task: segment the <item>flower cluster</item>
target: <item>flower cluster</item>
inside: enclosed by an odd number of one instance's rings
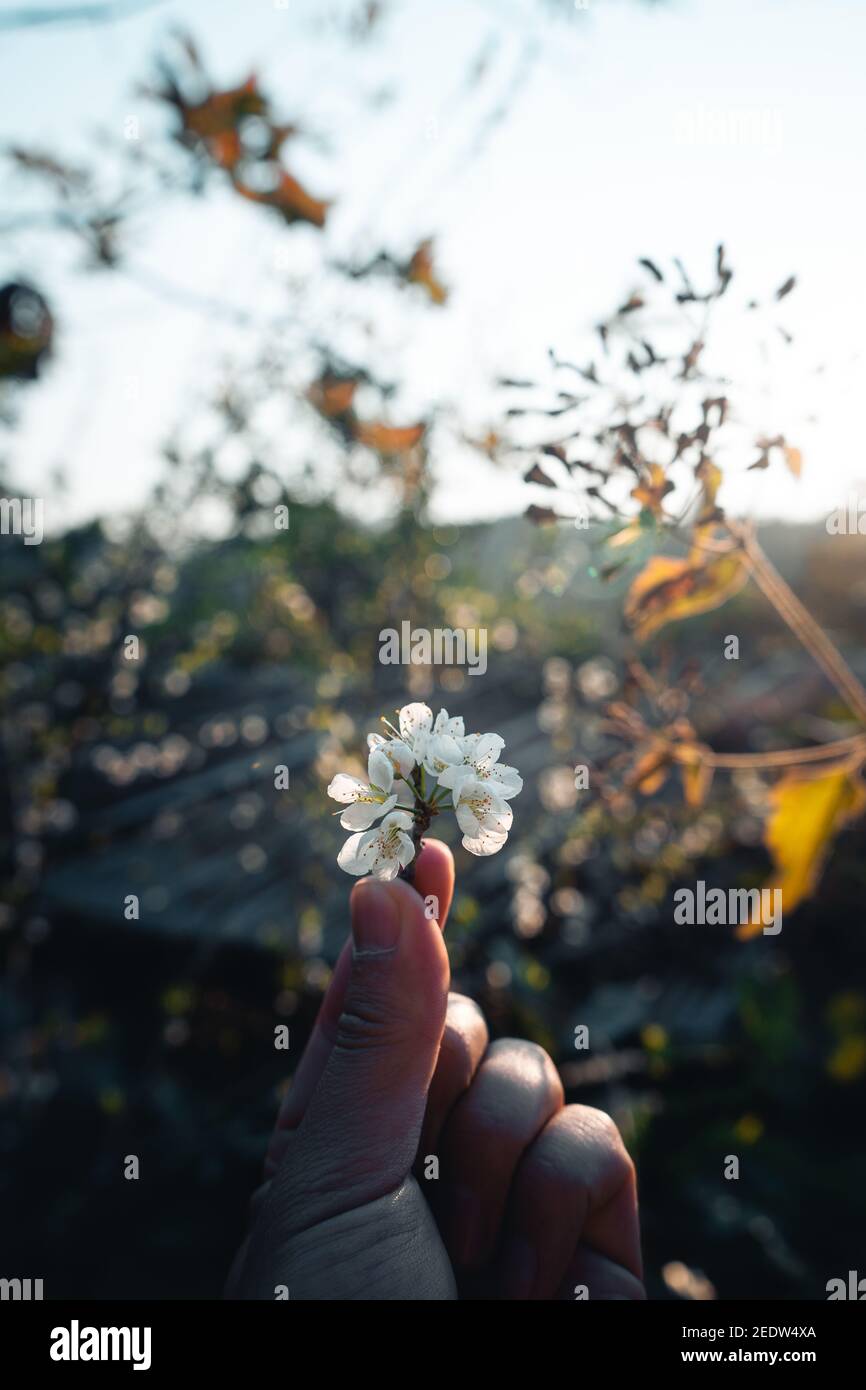
[[[415,702],[399,710],[398,728],[383,718],[388,734],[369,734],[367,781],[339,773],[328,786],[328,795],[346,807],[341,816],[342,827],[353,832],[338,855],[338,865],[353,876],[370,873],[386,881],[409,869],[421,840],[436,815],[453,808],[463,836],[463,846],[476,856],[495,854],[505,843],[514,817],[508,802],[522,790],[523,783],[516,769],[498,762],[505,742],[497,733],[465,734],[463,719],[441,710],[435,718],[427,705]]]

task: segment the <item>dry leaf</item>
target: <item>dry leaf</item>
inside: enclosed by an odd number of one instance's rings
[[[627,781],[628,785],[646,796],[652,795],[662,787],[667,779],[672,759],[671,749],[665,742],[654,746],[640,756],[635,764]]]
[[[701,517],[707,516],[715,512],[716,497],[723,478],[722,470],[709,459],[704,457],[695,469],[695,473],[702,486],[703,499]]]
[[[432,302],[438,305],[444,304],[448,297],[448,291],[435,274],[433,263],[433,244],[431,240],[425,240],[418,246],[411,259],[405,273],[408,281],[422,286],[427,292]]]
[[[660,556],[653,557],[633,582],[626,599],[624,613],[638,640],[643,641],[666,624],[715,609],[740,590],[748,577],[740,551],[710,559],[694,553],[688,559]]]
[[[352,406],[358,380],[326,376],[313,383],[307,390],[307,399],[326,419],[334,419],[348,413]]]
[[[663,516],[662,503],[665,496],[674,489],[674,484],[666,478],[665,471],[659,463],[652,463],[649,467],[648,473],[631,492],[631,497],[652,512],[653,516],[660,520]]]
[[[550,478],[537,463],[524,475],[523,481],[530,482],[553,488],[558,486],[555,481]]]
[[[552,524],[561,520],[561,516],[549,508],[545,508],[532,504],[526,509],[525,516],[534,524],[539,525]]]
[[[849,762],[807,777],[802,771],[792,772],[777,783],[771,794],[771,811],[765,827],[765,842],[774,862],[774,872],[766,887],[782,889],[782,913],[792,913],[800,902],[812,895],[820,879],[826,855],[834,838],[844,826],[866,809],[866,790],[856,767]],[[763,929],[759,921],[740,926],[737,933],[742,939],[758,934]]]
[[[703,760],[697,745],[679,745],[678,758],[686,803],[692,808],[697,809],[704,805],[711,787],[714,773],[714,768]]]
[[[379,422],[365,422],[357,421],[354,426],[354,436],[357,441],[379,453],[391,455],[404,453],[416,446],[424,435],[426,426],[422,423],[408,427],[392,427]]]
[[[783,450],[786,464],[794,477],[799,479],[801,477],[803,460],[801,451],[797,448],[791,446],[785,445]]]
[[[235,175],[233,181],[235,188],[246,199],[272,207],[281,214],[288,224],[301,220],[318,227],[324,226],[330,202],[315,199],[285,169],[280,169],[276,187],[272,190],[262,191],[250,188]]]
[[[251,116],[264,116],[267,110],[267,102],[258,88],[257,80],[253,74],[239,88],[211,92],[205,100],[197,105],[189,105],[181,101],[177,103],[184,127],[188,131],[206,141],[235,129],[240,121]]]

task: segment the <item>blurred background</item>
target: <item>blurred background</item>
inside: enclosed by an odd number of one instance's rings
[[[0,5],[0,493],[43,501],[44,539],[0,535],[3,881],[0,909],[0,1250],[4,1274],[44,1278],[46,1297],[219,1297],[272,1123],[345,936],[348,881],[335,864],[343,838],[324,791],[335,772],[361,770],[366,732],[411,698],[464,715],[467,730],[497,730],[525,781],[506,850],[474,860],[445,823],[459,874],[449,944],[455,987],[479,999],[493,1032],[538,1040],[559,1064],[568,1098],[612,1112],[638,1165],[651,1298],[819,1298],[862,1257],[866,1220],[862,1119],[866,1080],[863,822],[836,838],[817,891],[772,938],[673,924],[672,892],[683,883],[758,886],[767,879],[766,782],[752,767],[717,776],[702,804],[689,804],[678,783],[613,785],[608,705],[651,688],[667,719],[686,718],[715,751],[756,755],[857,733],[851,713],[756,588],[661,633],[639,652],[622,612],[634,571],[610,545],[622,517],[640,513],[645,560],[659,509],[617,477],[637,421],[695,444],[693,411],[724,398],[712,439],[726,512],[754,520],[767,555],[863,680],[866,676],[866,472],[862,457],[863,5],[801,0],[442,0],[286,0]],[[486,628],[488,672],[380,665],[378,633],[407,619],[416,627]],[[670,513],[688,503],[688,479],[672,474]],[[276,1022],[290,1026],[289,1058],[272,1047]],[[740,1155],[740,1180],[723,1179],[725,1155]],[[122,1179],[128,1154],[140,1157],[140,1181]],[[727,634],[740,637],[740,661],[722,657]]]

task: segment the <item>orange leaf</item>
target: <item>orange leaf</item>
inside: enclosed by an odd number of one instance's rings
[[[232,129],[218,134],[208,139],[207,144],[209,152],[214,161],[223,168],[230,171],[234,168],[243,156],[243,148],[241,140],[236,130]]]
[[[179,103],[180,113],[185,129],[205,140],[236,128],[243,118],[254,115],[261,115],[268,109],[266,100],[258,89],[255,77],[251,77],[238,88],[212,92],[202,103],[193,106]]]
[[[662,787],[667,780],[671,759],[671,749],[665,744],[651,748],[640,757],[634,766],[627,783],[646,796],[652,795]]]
[[[644,640],[666,624],[715,609],[738,591],[746,581],[747,574],[740,551],[707,560],[699,555],[685,559],[663,556],[653,557],[633,582],[625,602],[625,616],[639,642]]]
[[[781,889],[783,912],[791,913],[800,902],[812,895],[820,879],[827,853],[834,838],[847,823],[861,814],[866,807],[866,790],[856,767],[847,762],[806,777],[801,770],[790,773],[777,783],[771,794],[771,812],[765,828],[765,842],[774,862],[774,872],[767,887]],[[761,931],[760,921],[740,926],[737,934],[744,939]]]
[[[307,399],[326,419],[333,419],[345,414],[351,409],[357,386],[357,380],[325,376],[312,384],[307,390]]]
[[[388,426],[380,422],[359,422],[354,425],[354,435],[358,442],[382,454],[400,454],[408,451],[417,445],[423,436],[426,427],[423,423],[408,427],[398,428]]]
[[[281,168],[276,188],[266,191],[254,190],[243,183],[240,178],[234,175],[233,182],[238,192],[250,200],[272,207],[283,216],[288,224],[301,220],[321,228],[325,223],[329,202],[315,199],[285,170]]]
[[[799,449],[791,446],[785,445],[784,450],[785,461],[790,471],[794,477],[799,479],[801,477],[803,460],[802,453]]]
[[[424,288],[434,303],[440,305],[446,302],[448,295],[448,290],[437,278],[434,271],[432,254],[433,242],[425,239],[418,247],[412,257],[406,270],[406,277],[409,282],[418,284]]]

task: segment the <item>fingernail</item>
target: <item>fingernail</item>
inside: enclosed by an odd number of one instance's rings
[[[354,945],[357,951],[387,951],[396,948],[400,933],[400,916],[398,908],[387,889],[372,879],[366,879],[354,890],[351,900],[351,916]]]
[[[502,1274],[502,1285],[505,1298],[513,1300],[525,1300],[531,1298],[537,1274],[537,1258],[534,1247],[521,1235],[514,1235],[508,1238],[503,1255]]]
[[[475,1193],[466,1187],[458,1186],[453,1191],[449,1215],[448,1228],[450,1235],[449,1245],[454,1261],[461,1266],[470,1266],[477,1256],[481,1234],[481,1209],[479,1200]]]

